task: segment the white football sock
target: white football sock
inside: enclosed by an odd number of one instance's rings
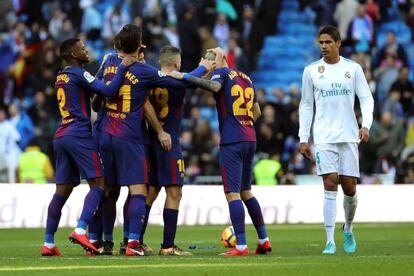
[[[86,230],[81,228],[75,228],[75,233],[79,235],[85,235],[86,234]]]
[[[345,195],[344,196],[343,204],[345,216],[345,220],[344,231],[347,232],[352,232],[352,224],[357,206],[358,203],[357,194],[356,194],[352,197]]]
[[[54,247],[55,247],[55,243],[50,243],[44,242],[44,246],[45,246],[50,249]]]
[[[336,200],[337,192],[335,191],[326,191],[325,189],[324,196],[324,206],[323,210],[324,216],[324,223],[326,232],[327,242],[330,242],[335,243],[334,240],[335,222],[336,218]]]
[[[236,245],[236,248],[241,251],[246,249],[247,247],[247,245]]]
[[[261,245],[265,243],[267,241],[269,241],[269,238],[267,237],[263,239],[258,239],[259,244],[261,244]]]

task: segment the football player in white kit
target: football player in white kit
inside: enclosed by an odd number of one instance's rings
[[[336,27],[326,26],[319,31],[319,44],[323,58],[305,67],[303,74],[302,95],[299,110],[299,117],[300,127],[299,131],[300,145],[300,151],[307,159],[316,161],[317,174],[322,176],[325,190],[323,211],[327,242],[322,254],[334,254],[336,250],[334,239],[336,212],[336,199],[338,186],[340,182],[344,195],[343,205],[345,213],[345,223],[343,227],[344,242],[343,247],[345,252],[353,254],[356,250],[356,243],[352,229],[352,224],[357,204],[356,186],[359,175],[359,167],[358,144],[367,142],[369,137],[369,130],[372,125],[374,101],[362,69],[360,65],[339,55],[339,49],[341,45],[340,33]],[[355,96],[358,96],[363,119],[361,128],[359,129],[354,110]],[[313,139],[315,146],[315,158],[313,158],[309,145],[309,139],[313,120]]]

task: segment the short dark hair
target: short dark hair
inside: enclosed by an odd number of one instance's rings
[[[339,30],[334,26],[329,25],[321,28],[319,32],[319,36],[323,35],[321,34],[326,34],[332,37],[332,38],[335,42],[340,41],[341,41],[341,38]]]
[[[71,53],[73,50],[75,46],[80,40],[81,39],[75,38],[71,38],[62,42],[60,46],[60,54],[61,58],[66,59],[70,58]]]
[[[120,42],[119,44],[120,36],[118,32],[116,35],[115,33],[114,40],[114,46],[115,50],[121,50],[120,47]]]
[[[135,52],[139,47],[141,43],[141,28],[133,24],[126,24],[118,34],[119,34],[119,50],[123,51],[124,53],[129,54]]]

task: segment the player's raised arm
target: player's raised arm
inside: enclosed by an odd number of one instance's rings
[[[187,81],[187,82],[197,87],[216,93],[220,91],[222,87],[222,85],[220,82],[211,80],[204,79],[197,77],[190,75],[192,74],[177,72],[179,71],[173,71],[175,72],[171,72],[167,75],[179,80],[183,79]]]
[[[147,120],[156,133],[161,145],[164,150],[169,151],[171,150],[172,144],[171,135],[166,132],[165,132],[158,119],[155,111],[154,108],[151,103],[147,100],[144,106],[144,115]]]
[[[355,92],[359,99],[363,122],[362,120],[362,126],[359,132],[359,137],[360,141],[364,143],[368,141],[369,135],[369,130],[372,124],[373,118],[374,101],[367,82],[362,69],[359,65],[356,71],[355,82]]]
[[[121,86],[123,82],[125,77],[125,73],[128,67],[136,62],[137,62],[137,58],[130,55],[126,55],[123,59],[121,64],[117,67],[117,71],[112,81],[108,85],[101,81],[96,79],[85,70],[84,77],[87,81],[87,85],[90,89],[107,97],[112,97],[117,95],[118,91]]]

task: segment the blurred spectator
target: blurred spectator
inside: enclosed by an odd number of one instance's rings
[[[360,4],[357,11],[357,16],[352,20],[351,27],[351,38],[354,43],[354,48],[355,52],[359,52],[366,53],[370,50],[371,45],[369,45],[373,42],[374,34],[374,26],[371,18],[366,12],[366,5]]]
[[[356,15],[359,4],[358,6],[358,1],[354,0],[341,0],[336,6],[335,11],[333,17],[337,23],[339,31],[340,31],[341,39],[343,40],[347,40],[348,29],[350,24]]]
[[[120,31],[124,25],[130,23],[130,19],[129,15],[127,11],[123,9],[120,3],[118,3],[112,7],[110,7],[105,11],[103,28],[102,33],[103,38],[105,38],[107,42],[107,45],[112,45],[113,43],[113,39],[114,35]]]
[[[382,112],[388,112],[392,114],[393,122],[393,124],[402,123],[404,118],[404,114],[402,106],[400,102],[400,93],[397,91],[391,90],[390,94],[383,107]]]
[[[178,31],[180,38],[180,46],[181,50],[182,62],[181,71],[190,71],[196,67],[199,61],[200,55],[200,39],[198,35],[198,24],[195,5],[188,4],[185,9],[183,14],[178,22]]]
[[[230,69],[238,69],[240,70],[243,64],[243,59],[242,61],[243,56],[242,49],[238,46],[237,41],[235,38],[230,38],[228,42],[228,44],[226,56],[228,65]]]
[[[21,150],[25,149],[29,141],[35,137],[34,129],[33,124],[31,119],[24,110],[22,106],[21,107],[21,102],[17,99],[15,99],[12,104],[9,105],[9,113],[10,117],[9,120],[17,130],[20,135],[20,139],[18,144]]]
[[[226,50],[228,46],[228,42],[230,34],[230,27],[227,18],[225,14],[219,13],[217,16],[217,20],[215,25],[214,27],[213,34],[218,43],[219,47],[220,47],[225,50]]]
[[[0,178],[6,179],[6,182],[15,183],[15,178],[18,161],[21,150],[17,143],[20,141],[20,134],[12,123],[7,119],[5,110],[0,106],[0,159],[1,159],[0,163],[3,164],[3,168],[0,167],[0,171],[3,171],[3,175]],[[5,172],[7,169],[7,177],[5,177]],[[6,168],[4,168],[5,164]]]
[[[57,40],[58,37],[60,32],[63,30],[63,22],[66,17],[66,16],[59,7],[56,7],[53,11],[53,15],[50,21],[49,20],[48,30],[53,39]]]
[[[176,23],[168,21],[166,26],[163,30],[163,33],[166,38],[167,38],[168,42],[168,44],[173,46],[179,48],[180,44],[179,38],[177,30]]]
[[[396,57],[392,54],[387,54],[386,60],[383,62],[379,68],[375,69],[374,75],[376,82],[376,87],[377,91],[376,92],[375,97],[377,101],[376,108],[379,110],[381,110],[389,94],[390,89],[392,84],[398,79],[399,73],[400,68],[396,62]]]
[[[393,83],[391,87],[391,91],[396,91],[400,94],[400,98],[399,99],[406,117],[413,115],[413,105],[414,87],[412,82],[408,79],[409,75],[409,71],[407,67],[404,67],[400,69],[399,78]]]
[[[401,122],[393,123],[393,118],[391,112],[383,112],[381,116],[381,122],[374,121],[370,131],[370,138],[369,142],[375,149],[376,154],[377,158],[377,162],[375,171],[378,173],[382,173],[386,172],[385,169],[395,165],[395,163],[399,156],[404,145],[404,134]]]
[[[213,36],[210,29],[206,26],[203,26],[199,28],[199,33],[201,45],[201,56],[204,56],[206,52],[207,49],[217,48],[218,44],[216,40]]]
[[[409,10],[409,13],[407,19],[407,23],[411,31],[411,41],[414,42],[414,34],[413,36],[414,32],[414,6],[413,4]]]
[[[376,22],[381,19],[380,18],[379,7],[375,0],[367,0],[366,3],[367,4],[366,11],[369,16],[370,16],[374,23],[375,22]]]
[[[48,183],[52,181],[54,176],[54,171],[50,160],[46,154],[42,153],[36,140],[32,139],[23,153],[19,156],[18,171],[19,183],[35,183],[37,184]]]
[[[101,15],[95,6],[95,0],[81,0],[79,4],[80,7],[84,10],[83,14],[81,27],[81,31],[87,34],[87,38],[93,41],[98,40],[101,36],[101,29],[103,24]]]
[[[65,18],[63,21],[61,31],[57,34],[56,41],[59,44],[65,40],[76,36],[76,32],[73,26],[72,20],[68,18]],[[96,30],[90,30],[89,33],[90,37],[92,37],[93,39],[94,35],[93,32],[96,32]]]
[[[388,32],[387,35],[386,45],[385,45],[380,49],[376,58],[376,63],[372,65],[375,67],[382,66],[380,65],[386,61],[387,55],[391,55],[395,56],[396,60],[396,62],[400,67],[403,66],[407,66],[408,64],[408,60],[406,52],[401,44],[396,41],[395,34],[394,32]]]
[[[254,166],[254,177],[256,185],[277,185],[278,183],[278,175],[281,171],[281,165],[280,160],[279,162],[280,156],[276,154],[272,156],[270,157],[272,158],[263,158],[258,161]]]

